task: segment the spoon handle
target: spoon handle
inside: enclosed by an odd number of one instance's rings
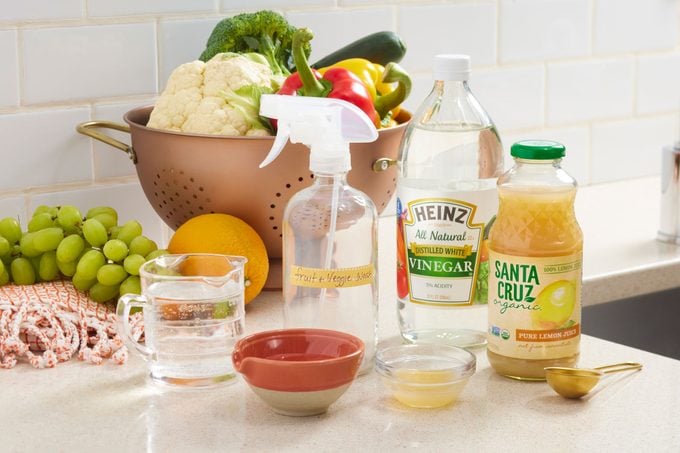
[[[642,364],[635,362],[625,362],[621,363],[603,366],[597,367],[593,369],[603,372],[604,374],[620,372],[628,370],[638,370],[642,369]]]

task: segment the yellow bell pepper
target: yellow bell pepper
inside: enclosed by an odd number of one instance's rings
[[[356,75],[366,87],[373,100],[379,115],[385,126],[394,124],[389,121],[399,115],[400,105],[409,93],[411,86],[411,80],[407,73],[395,63],[390,63],[387,69],[381,65],[362,58],[352,58],[337,62],[331,66],[319,69],[322,76],[329,68],[338,67],[347,69]]]
[[[340,67],[348,70],[355,74],[364,84],[368,90],[373,100],[375,100],[378,91],[376,86],[380,81],[385,68],[380,65],[375,64],[365,59],[359,58],[351,58],[336,63],[330,66],[319,69],[319,71],[322,75],[329,69],[335,67]],[[381,86],[382,90],[388,90],[390,87]]]

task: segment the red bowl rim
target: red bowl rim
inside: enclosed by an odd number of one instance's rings
[[[239,340],[235,345],[233,351],[232,356],[248,344],[273,338],[282,337],[292,337],[313,335],[337,338],[345,340],[350,344],[356,347],[357,349],[346,355],[326,359],[298,361],[292,360],[286,360],[286,363],[322,364],[331,361],[335,361],[343,359],[352,358],[359,354],[363,353],[365,346],[363,341],[359,338],[351,334],[337,330],[313,328],[293,328],[291,329],[280,329],[264,331],[249,335]],[[279,360],[256,356],[247,356],[268,362],[281,362]]]

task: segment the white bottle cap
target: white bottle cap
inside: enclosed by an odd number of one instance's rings
[[[471,68],[470,59],[469,55],[455,54],[441,54],[434,57],[433,77],[435,80],[454,81],[468,81]]]

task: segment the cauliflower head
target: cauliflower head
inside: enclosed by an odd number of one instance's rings
[[[256,58],[234,53],[222,53],[216,55],[206,63],[198,60],[183,64],[176,68],[169,77],[166,88],[158,99],[148,121],[147,127],[180,132],[234,136],[271,135],[268,124],[263,122],[258,114],[260,94],[275,92],[280,82],[280,77],[274,75],[270,67]]]

